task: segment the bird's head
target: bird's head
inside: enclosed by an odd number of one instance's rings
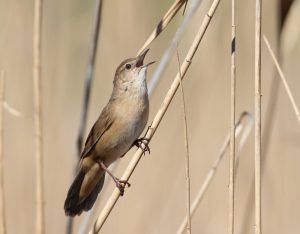
[[[146,78],[146,73],[148,66],[154,63],[154,61],[150,62],[151,63],[144,64],[144,59],[149,50],[150,49],[147,49],[138,56],[134,58],[130,58],[123,61],[118,67],[116,71],[114,82],[114,85],[131,84],[145,82]]]

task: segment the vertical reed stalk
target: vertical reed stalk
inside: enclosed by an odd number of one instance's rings
[[[204,196],[217,172],[219,166],[229,146],[230,142],[230,131],[229,133],[225,139],[224,143],[223,143],[215,160],[211,168],[207,174],[205,179],[198,191],[198,192],[195,198],[192,203],[191,210],[191,217],[193,217],[194,213],[195,213],[204,197]],[[252,116],[251,114],[247,112],[243,112],[240,116],[238,121],[235,127],[235,138],[237,138],[241,132],[243,133],[240,138],[239,145],[237,149],[237,154],[240,152],[244,145],[253,127],[253,123]],[[187,218],[185,217],[182,222],[177,232],[176,233],[178,234],[182,234],[184,231],[186,227],[187,223]],[[248,121],[244,124],[243,125],[242,121],[245,117]],[[235,167],[237,168],[238,164],[238,157],[236,161],[236,163]]]
[[[33,80],[34,88],[33,86],[34,96],[34,115],[35,137],[35,146],[36,168],[36,234],[43,234],[45,231],[44,208],[44,201],[43,178],[43,141],[42,137],[43,133],[42,128],[42,89],[41,80],[42,82],[41,73],[41,54],[42,16],[43,0],[35,0],[34,5],[34,19],[33,42]]]
[[[229,177],[229,203],[228,226],[228,234],[234,234],[234,199],[235,177],[234,179],[235,171],[235,106],[236,84],[236,63],[235,59],[236,51],[236,37],[235,14],[235,0],[232,0],[232,27],[231,50],[231,98],[230,103],[231,107],[230,133],[230,144]]]
[[[2,234],[6,234],[7,232],[6,226],[5,207],[5,200],[4,179],[4,168],[3,164],[4,152],[3,146],[4,146],[3,134],[4,130],[3,129],[4,125],[3,122],[4,112],[5,92],[5,75],[4,71],[1,71],[0,90],[0,223],[0,233]]]
[[[261,221],[261,29],[262,9],[261,11],[262,5],[262,0],[256,0],[256,9],[255,32],[255,96],[254,100],[255,104],[255,146],[255,230],[256,234],[262,234]]]

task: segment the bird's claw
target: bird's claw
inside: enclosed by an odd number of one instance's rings
[[[134,143],[134,145],[143,150],[143,152],[144,156],[147,151],[150,155],[150,149],[148,143],[149,143],[149,139],[148,139],[144,137],[142,138],[137,139]]]
[[[124,194],[125,189],[126,185],[129,187],[132,185],[127,181],[125,180],[121,180],[116,178],[116,185],[120,192],[120,195],[123,196]]]

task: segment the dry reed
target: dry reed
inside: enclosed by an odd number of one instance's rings
[[[138,52],[137,55],[140,55],[151,43],[154,39],[158,37],[158,36],[167,26],[172,20],[177,13],[186,2],[187,4],[187,0],[175,0],[171,7],[169,9],[165,14],[157,26],[150,35],[144,44]]]
[[[210,9],[205,17],[195,38],[183,63],[181,67],[182,78],[184,77],[190,65],[198,47],[209,24],[211,20],[220,1],[221,0],[215,0],[212,4]],[[145,136],[146,139],[150,141],[162,119],[165,113],[175,94],[180,82],[180,76],[181,75],[177,74],[160,108],[155,116],[153,121]],[[112,194],[106,203],[100,214],[93,227],[89,233],[98,233],[112,210],[118,199],[120,195],[120,192],[118,188],[115,188]],[[130,177],[142,156],[144,149],[139,148],[134,155],[131,161],[125,171],[121,179],[127,181]]]
[[[178,70],[180,77],[180,87],[182,102],[183,121],[184,125],[184,136],[185,148],[186,152],[185,153],[186,173],[186,185],[187,213],[187,221],[188,219],[187,226],[187,233],[191,233],[192,232],[191,223],[191,219],[190,200],[190,179],[189,152],[188,133],[187,121],[186,112],[185,98],[183,85],[182,82],[182,75],[180,69],[180,64],[181,66],[178,50],[177,48],[177,57],[178,65],[179,69]]]
[[[90,45],[89,52],[88,62],[85,79],[84,90],[84,100],[83,100],[81,116],[80,125],[78,133],[77,142],[77,152],[79,158],[81,154],[81,153],[84,135],[84,134],[86,127],[87,118],[88,112],[88,108],[92,83],[94,74],[95,63],[96,59],[96,55],[98,44],[99,35],[102,11],[102,0],[96,0],[95,13],[94,12],[93,26]]]
[[[292,93],[289,86],[287,82],[287,80],[284,74],[274,53],[266,36],[264,34],[264,41],[270,54],[277,69],[284,86],[285,89],[287,93],[291,103],[296,115],[296,117],[300,125],[300,115],[299,108],[298,108]]]
[[[42,82],[41,73],[41,52],[42,18],[43,0],[35,0],[34,5],[34,19],[33,42],[33,85],[34,99],[34,117],[35,139],[35,143],[36,177],[36,233],[41,234],[45,232],[45,220],[44,201],[43,178],[43,141],[42,137],[43,133],[42,128],[42,99],[41,80]]]
[[[254,105],[255,113],[255,148],[255,230],[256,234],[262,234],[261,221],[261,28],[262,0],[256,0],[256,9],[255,32],[255,88],[254,101],[255,107]]]
[[[191,209],[191,216],[193,217],[202,200],[212,181],[217,172],[218,167],[223,159],[227,149],[230,143],[230,133],[231,135],[230,131],[229,133],[225,139],[225,140],[219,151],[218,155],[215,160],[205,179],[197,193],[197,194],[192,204]],[[237,153],[239,153],[243,147],[252,129],[253,125],[253,118],[251,114],[247,112],[243,112],[240,116],[238,121],[235,126],[235,137],[236,139],[243,130],[243,133],[240,139],[239,146],[237,150]],[[187,218],[184,218],[177,232],[175,233],[179,234],[182,234],[187,224]],[[246,124],[242,125],[243,119],[247,119],[247,120]],[[236,160],[235,168],[236,167],[237,169],[238,164],[238,160]]]
[[[79,128],[76,142],[77,154],[78,158],[80,158],[83,143],[84,135],[86,128],[88,113],[88,109],[90,97],[92,83],[94,75],[96,56],[98,45],[98,41],[99,37],[100,27],[102,12],[102,6],[103,0],[96,0],[95,7],[95,11],[94,15],[92,32],[91,37],[89,52],[87,67],[84,86],[84,92],[82,108]],[[67,220],[66,231],[67,234],[71,234],[73,230],[73,218],[69,216]],[[83,224],[88,222],[88,221],[92,215],[92,212],[89,212],[84,218]],[[75,168],[75,174],[77,172]]]
[[[4,168],[3,164],[4,152],[4,147],[3,149],[4,143],[3,135],[4,131],[4,119],[3,121],[4,116],[4,112],[5,92],[5,72],[1,70],[0,90],[0,233],[2,234],[6,234],[7,232],[6,224],[5,199],[4,178]]]
[[[24,114],[17,110],[13,107],[9,105],[5,100],[3,103],[3,108],[9,113],[14,116],[19,118],[23,118],[25,117]]]
[[[180,41],[183,36],[186,29],[190,21],[202,2],[202,0],[193,0],[195,1],[191,1],[191,5],[188,12],[186,13],[184,18],[177,30],[172,40],[162,56],[158,65],[153,74],[148,86],[148,92],[150,96],[154,91],[157,85],[161,78],[164,71],[168,64]]]
[[[228,224],[228,234],[234,234],[234,200],[235,178],[234,179],[235,172],[235,118],[235,106],[236,84],[236,37],[235,14],[235,0],[232,0],[232,7],[231,11],[232,19],[232,26],[231,49],[231,97],[230,104],[231,108],[230,119],[230,148],[229,171],[229,203]]]
[[[269,156],[269,151],[271,148],[271,141],[274,129],[274,124],[278,107],[278,102],[279,94],[278,96],[280,86],[279,79],[277,75],[273,74],[269,87],[270,93],[265,99],[267,100],[266,108],[264,116],[264,123],[262,131],[262,145],[263,143],[262,153],[263,157],[261,159],[261,177],[263,178],[266,172],[265,167],[266,169],[266,163],[267,159],[270,155]],[[246,202],[242,220],[240,227],[239,233],[244,233],[248,232],[249,228],[251,226],[251,216],[252,218],[254,208],[253,203],[254,193],[253,189],[255,186],[254,176],[249,186],[249,190],[247,194]],[[282,28],[283,24],[281,24],[281,27],[279,27],[277,38],[280,39],[280,36],[282,36]],[[280,51],[281,43],[279,39],[279,47],[278,51]]]

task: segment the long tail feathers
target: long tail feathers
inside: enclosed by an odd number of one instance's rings
[[[68,192],[66,200],[64,205],[65,213],[67,216],[71,216],[80,215],[83,211],[87,211],[91,209],[97,198],[97,197],[103,186],[105,177],[105,173],[104,172],[96,185],[91,192],[84,200],[80,201],[79,195],[80,193],[81,187],[85,178],[86,174],[83,170],[80,170],[70,188]]]

